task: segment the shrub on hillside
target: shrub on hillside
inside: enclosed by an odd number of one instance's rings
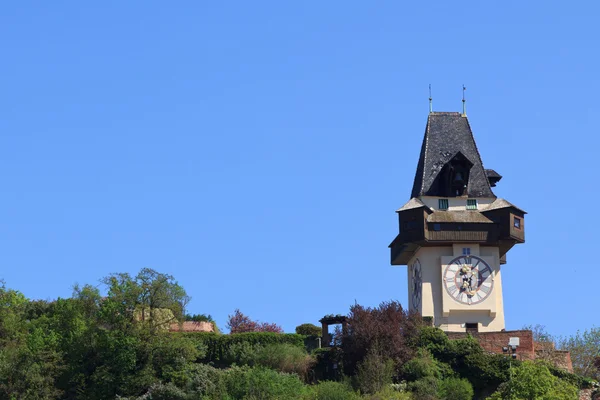
[[[415,399],[422,400],[436,400],[438,399],[437,395],[438,391],[439,380],[435,377],[429,376],[430,377],[425,377],[413,382],[409,383],[407,388],[413,395]]]
[[[189,379],[187,385],[188,389],[202,399],[221,399],[226,392],[223,380],[224,371],[205,364],[194,364],[189,367],[188,373]]]
[[[442,376],[440,365],[440,363],[433,358],[430,352],[425,349],[420,349],[417,354],[417,357],[414,358],[405,363],[402,369],[402,377],[409,381],[414,381],[426,377],[433,377],[439,380]]]
[[[304,349],[288,344],[273,344],[264,347],[258,350],[255,356],[255,364],[276,370],[280,372],[289,373],[295,373],[303,379],[306,379],[308,371],[313,363],[313,358],[307,354]]]
[[[310,323],[306,323],[300,325],[295,328],[295,332],[298,334],[308,336],[321,336],[322,332],[321,327],[318,326]]]
[[[377,347],[372,347],[366,357],[358,364],[356,376],[355,377],[357,386],[361,393],[373,394],[380,391],[385,387],[391,385],[394,372],[394,362],[391,360],[384,357]]]
[[[165,381],[172,381],[178,384],[183,384],[187,378],[187,369],[189,364],[206,355],[206,346],[196,344],[187,337],[175,336],[168,334],[161,334],[154,339],[151,350],[152,355],[151,359],[153,368],[158,378]]]
[[[286,343],[300,348],[304,348],[304,336],[295,334],[279,334],[267,332],[257,332],[225,335],[203,332],[178,332],[170,334],[174,336],[183,336],[193,341],[196,345],[205,348],[206,356],[197,360],[206,363],[211,363],[219,367],[229,367],[232,363],[241,364],[246,364],[248,359],[253,359],[253,352],[261,347],[271,344],[277,344]]]
[[[224,350],[223,359],[224,365],[228,366],[233,365],[242,366],[246,365],[254,367],[258,352],[264,347],[261,343],[238,342],[233,342]]]
[[[324,381],[310,388],[309,393],[306,395],[305,400],[360,400],[360,396],[354,392],[349,384],[340,382]]]
[[[498,390],[489,398],[494,400],[507,399],[528,399],[551,400],[568,400],[577,399],[578,391],[576,387],[565,381],[559,379],[552,375],[545,363],[525,361],[512,370],[512,378],[499,386]]]
[[[270,369],[259,367],[255,368],[245,367],[233,367],[225,372],[223,376],[224,386],[229,397],[235,399],[243,399],[254,398],[262,400],[272,400],[285,399],[290,400],[301,399],[306,392],[306,387],[295,374],[290,374],[280,373]]]
[[[472,400],[474,395],[474,391],[472,386],[468,380],[463,378],[447,378],[439,382],[439,386],[438,393],[439,398],[445,400]]]
[[[489,354],[485,353],[477,341],[470,337],[464,339],[450,340],[444,332],[437,328],[423,327],[420,331],[416,342],[418,346],[428,350],[439,363],[443,377],[449,377],[456,373],[460,376],[469,380],[476,391],[487,390],[495,387],[509,379],[509,359],[503,355]],[[449,365],[451,369],[450,374],[443,372]],[[520,361],[512,360],[513,366],[518,365]]]
[[[394,389],[392,385],[388,385],[380,391],[374,394],[363,397],[366,400],[412,400],[413,398],[412,394],[408,392],[400,391]]]

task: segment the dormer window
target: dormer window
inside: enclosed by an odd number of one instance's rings
[[[446,210],[449,208],[448,199],[439,199],[438,204],[438,208],[441,210]]]
[[[477,199],[467,199],[467,204],[466,209],[469,210],[477,210]]]
[[[458,197],[466,195],[469,180],[470,170],[473,165],[471,161],[464,156],[461,152],[458,152],[443,165],[437,176],[432,188],[437,196],[450,197]]]

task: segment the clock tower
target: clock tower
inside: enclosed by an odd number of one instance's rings
[[[410,200],[398,210],[400,232],[390,245],[392,265],[408,265],[409,304],[411,309],[432,321],[433,325],[449,332],[492,332],[504,330],[501,266],[505,264],[508,251],[516,244],[524,242],[524,211],[505,200],[495,196],[492,189],[502,177],[493,170],[484,168],[466,115],[456,112],[430,112],[428,118]]]

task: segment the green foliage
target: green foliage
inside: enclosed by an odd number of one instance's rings
[[[439,384],[438,395],[439,398],[445,400],[471,400],[474,395],[474,391],[472,386],[468,380],[463,378],[447,378],[442,380]]]
[[[241,366],[245,365],[254,366],[256,361],[258,352],[265,346],[259,343],[253,343],[242,341],[240,342],[234,342],[226,348],[224,356],[220,363],[217,365],[227,366],[234,365]]]
[[[210,314],[186,314],[184,318],[185,321],[204,322],[215,322]]]
[[[357,385],[361,393],[373,394],[380,391],[385,387],[391,385],[395,370],[393,361],[387,358],[375,347],[373,347],[362,361],[358,365],[356,376]]]
[[[363,397],[367,400],[412,400],[413,398],[412,394],[408,392],[404,392],[400,391],[394,389],[392,385],[389,385],[384,388],[378,392],[372,395],[370,395]]]
[[[558,378],[578,388],[582,389],[586,389],[594,387],[596,381],[592,379],[579,375],[569,372],[563,369],[557,368],[551,365],[547,365],[547,367],[552,374]]]
[[[298,325],[295,329],[296,334],[308,336],[314,336],[318,337],[322,335],[322,330],[319,326],[309,323]]]
[[[314,358],[314,363],[312,371],[313,375],[313,378],[319,381],[334,381],[340,378],[342,367],[342,350],[338,347],[327,347],[313,350],[312,354]],[[334,365],[338,367],[334,369]]]
[[[293,334],[280,334],[268,332],[255,332],[225,335],[203,332],[174,332],[170,335],[179,335],[187,337],[197,345],[206,348],[206,356],[197,361],[212,363],[217,366],[225,367],[231,365],[235,360],[235,352],[230,351],[233,345],[238,349],[244,349],[252,354],[248,355],[248,359],[254,357],[253,353],[259,345],[260,347],[272,344],[289,344],[300,348],[304,348],[304,336]]]
[[[308,371],[313,363],[312,357],[308,355],[304,349],[290,344],[272,344],[264,347],[257,351],[255,362],[258,365],[276,370],[280,372],[297,374],[301,378],[306,379]]]
[[[570,351],[573,367],[573,371],[577,374],[582,376],[600,381],[600,368],[595,366],[595,361],[600,355],[600,327],[592,327],[591,329],[583,331],[577,331],[577,333],[567,338],[562,338],[559,342],[559,349]]]
[[[349,384],[340,382],[324,381],[317,385],[313,386],[305,398],[307,400],[359,400],[360,396],[354,392]]]
[[[222,370],[218,369],[206,364],[189,364],[188,374],[189,378],[187,385],[188,389],[192,392],[203,398],[216,399],[221,399],[226,394],[226,390],[223,376],[226,373]]]
[[[420,349],[418,352],[418,356],[405,363],[402,369],[403,377],[409,381],[414,381],[426,377],[432,377],[438,379],[442,377],[442,371],[441,373],[440,363],[433,358],[430,352],[425,349]]]
[[[437,378],[430,376],[408,383],[408,390],[412,392],[415,399],[424,400],[434,400],[438,399],[437,395],[438,391],[439,380]]]
[[[512,377],[500,386],[497,392],[492,395],[491,399],[500,399],[517,400],[521,399],[542,400],[573,400],[578,398],[578,391],[576,387],[553,376],[547,367],[544,363],[527,361],[522,363],[517,367],[512,369]]]
[[[447,371],[442,375],[448,377],[448,365],[452,371],[460,376],[469,380],[476,392],[496,387],[509,378],[509,359],[502,355],[486,354],[476,340],[471,337],[457,340],[450,340],[444,332],[436,328],[424,327],[420,331],[415,343],[420,347],[429,350],[435,359],[441,362],[440,366]],[[520,361],[512,361],[513,365],[518,365]]]
[[[233,367],[227,370],[223,377],[227,394],[234,399],[245,399],[250,397],[265,400],[287,399],[291,400],[296,399],[301,399],[306,392],[306,387],[296,375],[281,373],[265,368]]]
[[[180,386],[187,384],[189,379],[188,372],[188,365],[197,359],[202,358],[205,354],[205,348],[197,345],[187,337],[174,337],[171,335],[163,333],[152,340],[150,352],[152,363],[152,367],[159,379],[169,382],[173,382]]]
[[[0,284],[0,399],[34,399],[95,400],[114,398],[147,399],[257,400],[284,399],[295,400],[350,400],[467,399],[497,387],[494,399],[571,399],[575,395],[577,387],[592,387],[592,380],[543,364],[512,361],[512,380],[509,371],[509,359],[500,355],[488,355],[472,338],[451,341],[439,329],[419,327],[417,320],[410,319],[397,302],[384,303],[374,310],[354,305],[342,347],[316,349],[309,357],[304,348],[305,335],[254,332],[229,335],[210,333],[165,332],[161,327],[171,319],[181,319],[187,295],[172,277],[150,270],[143,270],[137,275],[117,274],[105,279],[108,294],[102,298],[98,289],[91,286],[76,287],[71,298],[52,301],[30,301],[21,294]],[[580,334],[581,338],[572,342],[590,355],[594,336]],[[346,379],[346,383],[333,382],[305,385],[301,378],[314,382]],[[340,376],[346,361],[350,377]],[[348,381],[354,382],[363,398],[348,385]],[[210,316],[187,316],[199,320]],[[314,359],[317,364],[309,371]]]

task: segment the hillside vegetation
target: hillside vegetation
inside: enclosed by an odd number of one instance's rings
[[[228,327],[233,334],[169,332],[166,327],[176,321],[191,320],[212,322],[211,316],[185,316],[185,307],[190,300],[185,291],[171,276],[145,268],[135,277],[125,274],[116,274],[103,279],[105,294],[92,286],[75,287],[72,297],[53,301],[30,300],[19,292],[2,285],[0,289],[0,399],[192,399],[221,400],[233,399],[264,400],[278,399],[323,400],[368,399],[375,400],[480,399],[576,399],[579,388],[592,388],[594,384],[590,377],[598,376],[600,364],[590,367],[586,377],[565,372],[542,362],[521,362],[499,355],[487,354],[474,339],[451,340],[440,330],[424,326],[418,316],[409,314],[396,302],[385,302],[375,308],[352,305],[347,318],[348,328],[334,337],[337,346],[306,351],[308,345],[320,329],[312,324],[301,324],[295,334],[284,334],[276,324],[255,322],[237,310],[230,318]]]

